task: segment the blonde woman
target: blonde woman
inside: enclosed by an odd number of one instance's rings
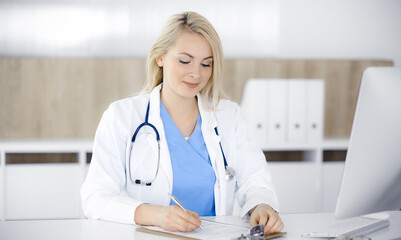
[[[86,180],[82,187],[81,192],[84,213],[88,218],[101,219],[125,223],[159,226],[169,231],[192,231],[201,226],[200,216],[232,215],[235,198],[241,207],[241,217],[250,217],[251,225],[264,224],[266,233],[279,232],[284,226],[278,214],[278,203],[275,191],[264,155],[255,145],[240,114],[238,105],[224,98],[221,75],[223,54],[220,40],[213,26],[202,16],[193,12],[185,12],[171,17],[151,49],[147,62],[147,80],[142,94],[112,103],[105,112],[100,122],[96,133],[91,164]],[[184,211],[173,202],[169,194],[174,195],[189,212]]]

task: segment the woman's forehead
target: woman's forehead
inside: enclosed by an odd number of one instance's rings
[[[196,33],[184,31],[177,39],[174,45],[169,49],[169,53],[171,51],[177,53],[186,53],[194,57],[205,58],[209,57],[213,55],[212,52],[211,48],[209,44],[202,35]]]

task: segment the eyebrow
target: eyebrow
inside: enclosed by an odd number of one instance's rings
[[[177,53],[180,54],[187,55],[188,57],[193,58],[194,58],[194,56],[186,52],[180,52],[182,53]],[[204,60],[209,59],[214,57],[212,56],[210,56],[203,59]]]

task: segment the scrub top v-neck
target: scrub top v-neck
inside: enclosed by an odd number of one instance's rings
[[[202,120],[199,113],[195,128],[191,136],[186,140],[162,103],[160,105],[160,115],[164,125],[165,134],[170,154],[173,173],[173,187],[172,194],[182,203],[184,207],[192,211],[196,212],[201,216],[215,216],[214,189],[216,178],[204,140],[201,129]],[[170,205],[176,205],[171,200]]]

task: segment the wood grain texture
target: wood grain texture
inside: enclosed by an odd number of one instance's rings
[[[325,127],[324,134],[326,138],[334,138],[349,137],[353,119],[361,77],[364,70],[370,66],[389,66],[393,65],[392,61],[378,60],[288,60],[238,59],[226,60],[224,75],[225,79],[224,86],[228,94],[234,101],[241,102],[242,92],[247,80],[251,78],[317,78],[325,80]]]
[[[141,89],[145,79],[145,59],[93,59],[51,58],[0,58],[0,138],[92,138],[102,114],[111,102],[130,96]],[[325,110],[325,137],[348,137],[350,132],[361,76],[364,69],[369,66],[391,66],[393,62],[384,60],[315,60],[253,59],[226,59],[224,63],[224,88],[229,97],[240,104],[244,85],[249,78],[324,78],[326,83]]]

